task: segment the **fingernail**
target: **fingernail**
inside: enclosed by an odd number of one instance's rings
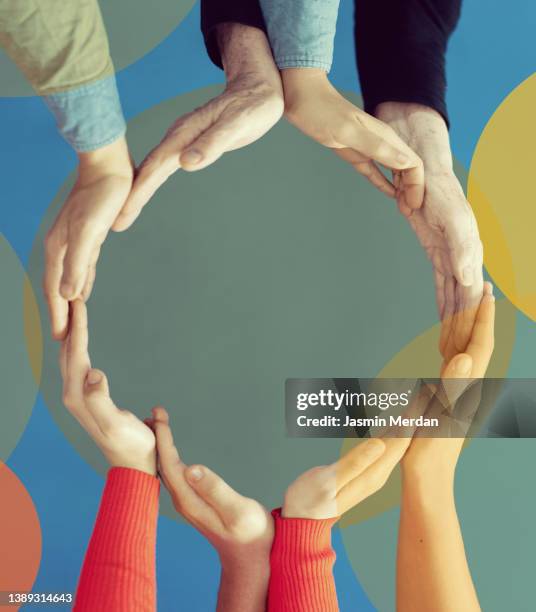
[[[473,272],[471,267],[467,266],[463,271],[462,277],[465,284],[470,285],[473,283]]]
[[[192,467],[194,468],[190,468],[187,472],[188,479],[192,481],[196,482],[202,479],[203,475],[204,475],[202,469],[198,467]]]
[[[191,149],[184,152],[180,157],[182,162],[185,162],[189,164],[196,164],[200,162],[203,158],[202,153],[195,149]]]
[[[102,379],[102,374],[98,371],[94,370],[90,370],[87,376],[87,383],[91,385],[99,383]]]
[[[456,363],[455,370],[458,375],[468,375],[471,369],[472,361],[470,357],[465,355],[458,359]]]
[[[74,292],[74,288],[71,284],[66,282],[62,282],[60,286],[60,291],[61,295],[65,298],[71,298]]]

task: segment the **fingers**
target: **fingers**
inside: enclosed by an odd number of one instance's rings
[[[412,210],[420,207],[424,197],[424,170],[422,161],[398,136],[393,130],[379,121],[371,122],[369,117],[365,125],[358,118],[359,126],[353,135],[348,134],[351,142],[345,144],[358,151],[367,157],[393,170],[402,171],[399,188],[403,193],[405,205]]]
[[[402,197],[407,207],[413,210],[419,208],[423,202],[425,189],[424,184],[424,167],[422,162],[418,157],[414,162],[413,166],[401,172],[401,185]]]
[[[62,268],[63,259],[66,249],[65,247],[60,248],[53,245],[47,240],[45,244],[45,269],[43,281],[43,287],[48,307],[51,324],[52,335],[55,340],[63,340],[67,335],[69,311],[68,301],[60,294],[59,290],[63,267]]]
[[[181,153],[200,135],[209,123],[210,119],[209,111],[211,102],[193,112],[181,117],[172,125],[159,145],[148,154],[139,167],[128,198],[120,213],[112,226],[113,231],[124,231],[131,226],[157,190],[181,167],[180,158]]]
[[[84,303],[80,300],[75,300],[71,305],[71,314],[69,328],[69,334],[65,342],[66,346],[65,351],[65,364],[64,397],[66,405],[72,404],[74,399],[82,395],[85,377],[90,367],[90,361],[88,351],[88,334],[87,311]]]
[[[154,429],[156,437],[159,462],[164,472],[171,472],[181,463],[179,454],[175,446],[171,429],[169,425],[169,417],[167,411],[161,407],[155,407],[153,411]]]
[[[205,466],[196,465],[186,468],[185,473],[186,479],[190,485],[201,498],[215,510],[224,525],[229,525],[236,517],[239,512],[244,500],[243,496],[238,493],[233,489],[219,476]]]
[[[72,300],[78,297],[81,293],[84,287],[89,269],[94,258],[94,252],[99,250],[100,245],[95,231],[88,227],[75,236],[70,236],[63,263],[63,272],[60,285],[60,292],[63,297],[68,300]]]
[[[172,495],[175,508],[190,522],[202,532],[208,531],[212,532],[221,528],[222,522],[218,515],[214,510],[194,489],[186,479],[185,474],[186,466],[181,461],[173,440],[173,436],[169,424],[169,417],[166,410],[161,407],[155,407],[153,411],[153,424],[157,447],[158,465],[158,470],[166,486]]]
[[[470,355],[461,352],[448,362],[441,373],[441,377],[447,401],[447,408],[451,411],[456,402],[463,393],[469,384],[473,367],[473,361]]]
[[[111,227],[115,231],[124,231],[132,225],[153,195],[180,166],[179,161],[179,152],[172,143],[165,140],[156,147],[145,159],[140,166],[133,183],[132,189],[121,211]]]
[[[465,352],[473,359],[473,367],[471,375],[474,378],[480,378],[484,377],[486,371],[494,349],[495,298],[491,292],[489,284],[487,284],[476,318],[469,343]]]
[[[446,366],[442,374],[442,378],[449,379],[465,378],[470,377],[473,365],[473,361],[470,355],[462,353],[455,356]]]
[[[395,190],[394,186],[385,176],[375,164],[358,152],[348,148],[334,149],[335,153],[344,160],[353,166],[355,170],[361,174],[379,190],[387,196],[392,198],[395,197]]]
[[[100,430],[105,430],[112,421],[112,419],[122,412],[114,404],[110,396],[109,385],[106,375],[101,371],[97,369],[90,369],[87,374],[84,383],[84,391],[85,405],[88,411]]]
[[[399,462],[408,448],[412,438],[389,438],[384,440],[385,448],[384,453],[358,476],[341,488],[336,497],[337,509],[338,515],[342,514],[382,488],[395,467]]]
[[[337,482],[337,492],[349,482],[358,476],[368,467],[373,463],[385,452],[386,446],[382,439],[374,438],[366,441],[357,445],[353,448],[343,457],[333,465],[336,474]]]

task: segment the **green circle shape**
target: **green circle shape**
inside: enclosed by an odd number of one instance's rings
[[[27,349],[25,311],[25,291],[29,285],[26,273],[16,253],[4,236],[0,233],[0,274],[4,289],[2,293],[0,318],[1,322],[0,333],[2,339],[0,343],[0,370],[2,374],[2,425],[0,429],[0,461],[6,462],[22,435],[33,410],[37,395],[38,387]],[[40,342],[40,338],[33,338],[32,342]]]
[[[197,173],[177,172],[156,194],[129,231],[108,236],[99,260],[96,288],[89,302],[90,348],[93,364],[108,373],[115,402],[143,416],[158,402],[170,411],[177,444],[184,461],[208,464],[243,494],[257,498],[271,507],[280,505],[285,488],[297,475],[313,466],[337,460],[340,447],[339,440],[288,439],[285,435],[284,386],[286,377],[373,376],[393,354],[436,321],[432,274],[428,261],[396,206],[329,150],[316,144],[282,120],[265,137],[247,148],[227,154],[210,167]],[[221,91],[217,86],[179,96],[148,110],[129,123],[129,140],[135,159],[141,160],[176,118],[200,105]],[[102,473],[107,468],[94,445],[62,406],[56,346],[45,332],[45,353],[41,392],[54,418],[81,456]],[[71,178],[48,210],[38,234],[30,264],[32,281],[39,284],[43,268],[41,242],[69,190]],[[41,317],[48,316],[41,297]]]
[[[175,29],[195,4],[194,0],[158,0],[157,4],[141,0],[101,0],[99,2],[108,36],[112,58],[116,71],[122,70],[151,51]],[[35,95],[33,90],[15,64],[5,52],[0,49],[0,96],[28,96]]]

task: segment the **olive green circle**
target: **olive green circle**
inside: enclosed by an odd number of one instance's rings
[[[432,271],[416,239],[393,202],[382,195],[339,158],[282,121],[263,138],[249,147],[225,155],[211,167],[196,173],[177,172],[156,194],[133,226],[126,233],[109,235],[99,259],[96,288],[89,302],[90,350],[94,365],[108,373],[115,402],[143,416],[158,402],[170,411],[177,444],[185,461],[208,464],[243,494],[252,496],[273,507],[281,504],[284,489],[303,470],[338,459],[340,441],[285,438],[284,385],[286,377],[373,376],[393,354],[436,321]],[[128,135],[135,158],[140,161],[177,117],[194,109],[220,91],[213,87],[179,96],[144,112],[130,123]],[[94,445],[61,405],[61,384],[57,364],[57,348],[45,333],[45,356],[41,392],[54,418],[78,452],[102,474],[106,467]],[[68,190],[69,180],[49,209],[38,234],[29,267],[33,281],[38,284],[43,268],[41,243]],[[47,315],[41,298],[42,317]]]
[[[141,0],[99,0],[100,7],[108,36],[112,58],[116,71],[122,70],[152,50],[178,26],[182,20],[195,4],[194,0],[158,0],[157,4]],[[26,96],[35,94],[31,87],[10,57],[0,48],[0,96]]]
[[[4,289],[2,293],[0,318],[1,322],[0,363],[0,370],[2,374],[2,425],[0,429],[0,461],[5,462],[17,444],[25,429],[34,407],[38,389],[38,385],[29,356],[27,348],[25,322],[25,295],[27,276],[23,266],[12,247],[2,234],[0,234],[0,274]],[[40,338],[33,338],[31,342],[40,342]]]

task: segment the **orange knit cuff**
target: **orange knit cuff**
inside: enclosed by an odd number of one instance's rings
[[[323,520],[296,518],[282,518],[280,509],[274,509],[272,513],[275,525],[275,535],[270,558],[271,574],[268,599],[268,612],[335,612],[339,611],[333,573],[333,565],[335,561],[335,553],[331,545],[331,529],[338,518]]]
[[[117,612],[146,612],[156,610],[155,566],[156,534],[158,511],[159,479],[139,470],[123,468],[112,468],[108,473],[96,522],[86,555],[77,591],[74,610],[78,612],[93,612],[97,610],[113,610]]]

